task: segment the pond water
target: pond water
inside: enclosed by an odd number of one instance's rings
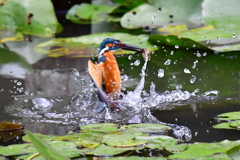
[[[74,129],[78,126],[91,123],[106,122],[129,123],[167,123],[175,127],[174,135],[177,137],[182,136],[188,140],[206,142],[220,141],[226,139],[234,140],[239,138],[239,133],[234,130],[221,130],[213,129],[212,126],[215,122],[214,117],[222,113],[239,110],[240,82],[240,61],[239,52],[220,53],[192,50],[184,48],[163,46],[157,43],[159,50],[154,53],[148,61],[144,61],[141,54],[136,54],[117,56],[117,60],[119,64],[122,76],[124,93],[120,103],[122,108],[120,112],[112,112],[106,109],[102,112],[96,112],[99,105],[94,89],[87,72],[87,63],[90,58],[79,58],[59,57],[55,58],[47,57],[34,51],[33,47],[39,43],[49,39],[43,38],[31,37],[31,42],[26,36],[26,41],[22,42],[7,42],[6,44],[10,50],[22,55],[32,65],[33,71],[21,63],[15,62],[0,64],[0,92],[1,96],[0,103],[1,108],[0,117],[0,121],[5,121],[23,124],[27,128],[34,132],[63,135],[66,131]],[[67,30],[57,37],[72,36],[75,29]],[[86,32],[77,34],[86,34]]]

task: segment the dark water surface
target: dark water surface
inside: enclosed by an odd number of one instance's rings
[[[216,54],[212,52],[190,50],[182,48],[168,47],[159,45],[159,50],[152,55],[147,65],[145,81],[139,103],[134,107],[143,107],[142,113],[144,111],[144,107],[151,110],[152,115],[158,119],[144,118],[139,116],[137,121],[132,118],[136,109],[132,111],[128,108],[129,112],[132,117],[125,117],[128,113],[121,112],[121,118],[117,117],[116,122],[130,120],[131,122],[155,122],[159,121],[188,127],[192,133],[192,140],[197,141],[212,142],[227,139],[234,140],[239,139],[239,132],[234,130],[221,130],[213,129],[212,126],[215,122],[214,117],[219,114],[232,111],[239,111],[240,79],[240,52],[220,53]],[[110,114],[113,119],[109,118],[107,113],[97,113],[93,110],[99,105],[92,89],[84,90],[84,86],[91,86],[89,77],[86,71],[89,58],[71,58],[65,57],[51,58],[35,52],[33,48],[35,45],[49,39],[43,38],[32,37],[32,42],[27,41],[21,42],[8,42],[6,43],[10,50],[25,57],[34,70],[29,70],[25,68],[19,63],[13,63],[0,64],[0,105],[1,109],[0,116],[0,121],[5,121],[19,123],[23,124],[27,128],[34,132],[40,132],[46,134],[57,134],[61,135],[79,125],[98,122],[102,120],[114,121],[115,116]],[[140,82],[142,73],[141,71],[144,61],[141,55],[116,56],[122,73],[123,85],[126,93],[135,89]],[[59,37],[65,37],[69,30],[69,35],[73,36],[73,29],[66,29]],[[76,80],[77,74],[72,71],[74,67],[79,73],[81,78]],[[89,31],[85,25],[85,32]],[[130,99],[135,96],[128,95]],[[80,36],[84,33],[78,33]]]

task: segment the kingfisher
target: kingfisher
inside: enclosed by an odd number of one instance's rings
[[[137,52],[141,52],[145,49],[139,47],[126,44],[118,40],[110,38],[107,38],[102,41],[98,50],[98,63],[94,64],[91,60],[89,60],[88,65],[88,70],[91,77],[94,83],[96,88],[97,88],[98,96],[101,102],[108,106],[113,110],[116,108],[117,102],[119,100],[121,92],[121,77],[120,73],[119,66],[114,55],[115,52],[120,49],[128,50]],[[102,106],[102,110],[104,109]]]

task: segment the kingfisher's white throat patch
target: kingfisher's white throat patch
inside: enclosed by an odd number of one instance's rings
[[[104,48],[100,51],[99,56],[103,54],[104,54],[105,51],[109,50],[109,47],[106,47]]]

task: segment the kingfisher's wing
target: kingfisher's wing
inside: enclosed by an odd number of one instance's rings
[[[102,63],[98,64],[94,64],[91,60],[89,60],[88,65],[88,70],[91,77],[98,91],[98,93],[100,100],[104,102],[108,105],[112,104],[110,102],[110,100],[109,98],[103,90],[102,88],[103,76],[101,66],[102,68]]]

